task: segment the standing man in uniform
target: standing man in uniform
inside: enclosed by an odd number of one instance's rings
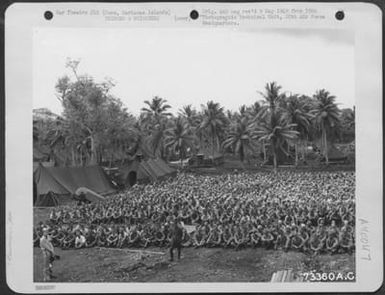
[[[40,239],[40,247],[43,253],[43,280],[46,282],[52,280],[50,279],[55,277],[52,274],[52,263],[53,261],[55,256],[54,252],[54,248],[51,242],[51,239],[48,235],[48,230],[46,227],[43,231],[43,235]]]
[[[182,242],[183,232],[183,228],[179,218],[175,220],[174,221],[171,228],[171,233],[170,252],[170,261],[173,261],[173,250],[176,249],[177,249],[178,255],[178,260],[180,259],[181,255]]]

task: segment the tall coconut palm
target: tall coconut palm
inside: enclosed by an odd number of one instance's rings
[[[321,89],[316,92],[314,96],[313,96],[316,102],[315,107],[315,122],[317,126],[321,133],[321,150],[325,158],[326,164],[330,163],[329,162],[328,153],[328,137],[332,134],[334,130],[340,123],[340,111],[335,101],[336,97],[329,94],[329,92],[324,89]]]
[[[171,106],[167,104],[167,100],[164,99],[157,96],[155,96],[151,101],[145,100],[144,102],[147,106],[148,107],[143,107],[141,110],[145,115],[156,119],[156,120],[160,120],[162,118],[166,116],[172,116],[170,115],[172,114],[167,111],[171,108]]]
[[[252,104],[252,105],[247,108],[247,116],[251,119],[249,120],[254,120],[254,121],[259,119],[259,116],[261,112],[262,107],[260,102],[257,101]]]
[[[341,114],[340,118],[341,124],[341,139],[345,142],[347,141],[345,140],[352,141],[355,137],[355,109],[353,106],[353,109],[347,108],[341,110]]]
[[[265,92],[259,92],[260,94],[264,99],[260,111],[258,115],[261,119],[263,119],[271,114],[278,114],[282,112],[283,110],[283,104],[285,96],[285,95],[280,92],[282,88],[282,87],[275,82],[270,82],[265,85]]]
[[[182,117],[177,117],[176,119],[172,120],[169,126],[165,131],[165,148],[170,150],[175,153],[178,153],[182,165],[183,158],[185,157],[189,148],[194,148],[194,144],[195,138],[189,125],[186,119]]]
[[[226,110],[225,112],[225,116],[228,122],[230,122],[234,120],[236,116],[236,112],[234,112],[230,110]]]
[[[285,98],[285,110],[283,114],[283,118],[289,123],[296,124],[295,130],[299,133],[298,139],[295,143],[295,165],[298,166],[298,147],[301,140],[305,140],[309,132],[309,129],[311,125],[311,121],[314,117],[314,111],[308,109],[309,100],[305,98],[301,98],[297,95],[293,95]]]
[[[146,157],[148,157],[152,154],[151,145],[151,140],[150,136],[146,133],[145,126],[139,121],[137,121],[134,126],[134,127],[136,131],[130,140],[130,153],[131,155],[140,154]]]
[[[199,126],[199,130],[204,130],[211,139],[212,157],[215,153],[215,148],[219,148],[220,144],[219,135],[224,129],[227,122],[226,117],[224,113],[224,108],[220,106],[220,104],[212,101],[208,101],[206,105],[202,105],[203,112],[202,115],[202,120]]]
[[[255,127],[261,122],[265,122],[270,121],[273,116],[279,116],[282,112],[282,101],[285,96],[280,92],[282,87],[275,82],[269,82],[271,83],[266,83],[265,88],[265,92],[258,92],[264,99],[259,105],[256,102],[253,107],[254,111],[259,110],[254,117],[252,123]],[[271,141],[261,140],[265,163],[267,160],[267,145],[271,149],[275,148],[269,143]]]
[[[199,124],[199,120],[197,112],[192,106],[191,104],[181,107],[183,108],[179,110],[179,115],[185,118],[187,121],[191,129],[192,127],[193,131]]]
[[[285,109],[284,106],[284,95],[280,93],[281,87],[276,82],[272,82],[266,84],[264,93],[260,93],[265,100],[258,115],[258,119],[253,121],[250,127],[254,129],[253,138],[259,140],[264,144],[269,143],[273,155],[274,169],[276,169],[278,165],[277,157],[279,148],[284,152],[283,146],[284,144],[294,140],[298,137],[299,132],[295,130],[296,124],[290,123],[285,119],[284,114]]]
[[[231,123],[227,137],[223,143],[223,147],[226,148],[231,147],[235,153],[239,155],[241,162],[243,163],[246,157],[248,151],[253,151],[254,143],[253,145],[252,131],[249,127],[249,119],[245,116]]]
[[[151,102],[147,100],[143,102],[148,106],[141,109],[142,110],[143,118],[142,122],[146,125],[148,130],[150,134],[150,141],[152,146],[153,152],[154,157],[159,153],[162,158],[164,157],[164,153],[163,149],[164,145],[164,134],[166,127],[168,118],[173,115],[167,111],[172,107],[167,104],[167,100],[159,97],[155,96]]]
[[[289,123],[281,117],[280,118],[276,115],[272,115],[270,119],[259,123],[260,124],[255,125],[254,130],[252,136],[253,139],[258,140],[265,142],[269,142],[273,156],[273,162],[275,171],[278,165],[277,156],[279,149],[283,150],[283,145],[287,142],[296,140],[299,134],[299,132],[293,129],[297,126],[294,124]]]

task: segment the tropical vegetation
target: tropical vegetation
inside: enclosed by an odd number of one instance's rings
[[[56,87],[56,95],[64,109],[61,115],[54,114],[47,109],[34,110],[33,132],[34,148],[41,151],[47,158],[59,165],[79,166],[84,165],[113,163],[130,159],[136,155],[141,154],[146,157],[160,157],[166,160],[181,161],[205,150],[209,157],[225,153],[236,155],[242,163],[253,158],[271,162],[276,167],[288,158],[292,159],[295,165],[305,159],[309,146],[317,147],[326,164],[329,162],[329,148],[336,143],[354,141],[355,117],[355,109],[340,109],[336,102],[337,98],[325,89],[316,90],[313,96],[309,96],[284,92],[277,82],[267,83],[264,90],[258,94],[262,98],[249,105],[241,105],[238,110],[227,110],[217,102],[210,100],[197,109],[188,104],[175,112],[165,97],[156,96],[145,100],[138,116],[129,113],[120,99],[111,94],[111,90],[115,85],[111,79],[98,83],[91,76],[78,74],[78,61],[68,60],[67,65],[72,71],[72,77],[65,76],[58,79]]]

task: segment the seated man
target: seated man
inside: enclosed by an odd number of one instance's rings
[[[210,230],[210,232],[207,239],[207,246],[210,247],[215,247],[219,245],[221,240],[221,238],[219,232],[219,231],[216,225],[214,225]]]
[[[122,212],[121,208],[117,208],[113,211],[112,218],[112,219],[116,224],[121,223],[123,222],[122,213]]]
[[[228,224],[227,223],[224,227],[223,235],[223,239],[224,245],[225,248],[230,247],[235,244],[232,228],[233,227]]]
[[[289,249],[291,245],[292,233],[290,226],[285,226],[283,234],[284,244],[284,249],[286,253]]]
[[[311,234],[311,236],[309,242],[310,249],[312,250],[314,255],[318,255],[321,251],[324,245],[323,244],[318,234],[318,232]]]
[[[303,241],[301,243],[298,247],[298,249],[304,252],[307,252],[309,249],[309,240],[310,236],[307,229],[305,224],[302,223],[299,228],[298,233],[299,238]]]
[[[257,225],[255,228],[255,224],[250,234],[251,244],[253,248],[257,247],[261,245],[262,231],[262,227],[261,225]]]
[[[86,240],[85,247],[90,248],[95,246],[97,242],[96,234],[95,234],[94,230],[91,229],[91,230],[87,232],[85,236]]]
[[[62,245],[63,249],[68,249],[73,247],[74,246],[75,236],[75,235],[71,230],[66,233],[66,237],[64,238],[63,243]]]
[[[78,230],[77,230],[75,234],[76,238],[75,236],[75,248],[77,249],[85,247],[86,243],[86,240],[83,234]]]
[[[193,243],[192,237],[191,236],[187,231],[186,229],[183,230],[182,241],[182,246],[185,247],[190,247]]]
[[[328,234],[326,241],[326,248],[327,252],[331,254],[335,254],[337,252],[339,245],[338,233],[335,231],[329,231]]]
[[[117,229],[113,229],[109,235],[108,235],[106,240],[108,248],[109,247],[116,247],[118,239],[118,234],[116,230]]]
[[[274,237],[271,232],[267,229],[264,229],[263,232],[262,238],[262,242],[266,249],[271,249],[273,247],[274,243]]]
[[[193,240],[193,244],[195,248],[202,247],[204,246],[206,239],[204,231],[202,227],[199,227],[194,233]]]
[[[137,247],[140,240],[140,237],[137,230],[135,226],[131,228],[130,233],[128,237],[128,246],[131,247]]]
[[[141,241],[140,246],[146,248],[151,245],[152,241],[152,232],[150,227],[148,226],[146,226],[143,231],[141,235]]]
[[[50,214],[50,220],[53,224],[57,224],[59,219],[59,215],[57,211],[54,209],[53,209]]]
[[[304,241],[301,237],[301,236],[299,232],[294,232],[292,235],[291,241],[291,245],[294,250],[301,251],[304,244]]]
[[[126,232],[123,227],[119,227],[118,231],[118,235],[117,246],[118,248],[122,248],[125,243],[125,242],[127,238],[127,236]]]
[[[283,232],[284,231],[277,231],[276,237],[274,241],[274,250],[281,249],[285,242],[285,238]],[[255,235],[256,235],[256,233],[252,233]],[[259,237],[257,241],[261,240],[259,239]]]
[[[351,233],[347,230],[341,230],[340,236],[339,239],[339,244],[341,248],[341,250],[346,252],[347,253],[352,254],[352,253],[354,249],[353,237]]]
[[[164,232],[164,228],[163,226],[161,227],[158,226],[156,229],[155,234],[155,245],[161,247],[164,245],[165,236]]]
[[[60,230],[56,228],[52,231],[51,235],[52,241],[51,241],[54,247],[59,247],[60,245],[59,240],[58,242],[58,238],[60,235]]]
[[[241,227],[239,226],[235,228],[235,230],[234,241],[236,246],[236,250],[238,250],[242,248],[246,242],[244,233]]]
[[[102,247],[106,246],[106,235],[105,235],[103,227],[99,227],[101,228],[98,228],[96,236],[96,243],[98,247]]]

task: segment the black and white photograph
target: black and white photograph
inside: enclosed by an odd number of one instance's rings
[[[331,280],[355,281],[355,117],[353,51],[353,35],[345,31],[291,29],[256,31],[138,29],[109,31],[100,29],[70,30],[35,30],[34,48],[35,66],[33,125],[34,199],[34,280],[64,282],[223,282],[309,281],[321,274]]]
[[[382,277],[382,241],[378,238],[382,228],[382,130],[379,124],[381,117],[381,52],[377,39],[379,11],[371,5],[301,4],[258,4],[178,5],[149,3],[144,5],[123,5],[55,4],[51,6],[17,5],[8,12],[6,31],[7,149],[7,281],[11,288],[20,291],[94,292],[259,291],[284,291],[290,286],[296,291],[369,290],[377,286]],[[31,263],[20,269],[21,257]],[[15,23],[25,16],[25,25],[18,27]],[[15,48],[29,48],[23,56]],[[18,272],[27,284],[22,287],[18,278]],[[359,20],[365,17],[369,20],[365,26]]]

